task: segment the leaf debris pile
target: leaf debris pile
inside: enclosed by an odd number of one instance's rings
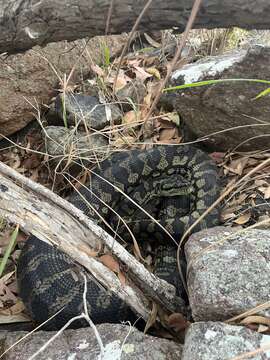
[[[269,165],[259,170],[246,180],[232,193],[228,197],[223,207],[221,220],[226,225],[234,225],[249,226],[269,218],[270,214],[270,165]],[[265,152],[245,153],[234,153],[225,155],[220,165],[222,168],[223,173],[228,182],[227,187],[223,190],[234,184],[251,170],[270,157],[270,152],[266,151]]]

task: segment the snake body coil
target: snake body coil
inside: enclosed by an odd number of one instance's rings
[[[203,152],[193,147],[185,146],[160,146],[147,150],[134,150],[127,152],[116,152],[104,161],[93,171],[89,188],[82,187],[79,193],[75,192],[68,198],[72,203],[99,224],[104,227],[104,220],[111,225],[104,228],[110,232],[113,227],[123,237],[128,240],[129,236],[128,227],[138,240],[148,238],[151,242],[165,244],[169,247],[173,245],[172,237],[178,242],[184,231],[199,218],[202,213],[217,199],[219,191],[217,183],[217,170],[211,159]],[[62,326],[72,317],[79,315],[83,310],[82,297],[84,286],[82,277],[69,257],[33,236],[25,244],[20,257],[18,267],[18,278],[20,295],[33,319],[38,323],[44,322],[59,310],[64,308],[54,319],[49,322],[47,328],[56,329]],[[89,280],[87,286],[87,301],[90,315],[94,323],[111,322],[119,322],[125,320],[132,320],[135,316],[125,304],[115,296],[102,288],[94,280]],[[217,225],[219,221],[218,210],[213,209],[193,231]],[[166,273],[166,261],[158,259],[160,273]],[[84,326],[85,322],[77,322],[74,326]],[[158,221],[156,223],[147,214],[148,213]]]

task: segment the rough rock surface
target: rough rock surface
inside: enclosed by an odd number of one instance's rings
[[[245,230],[241,229],[235,230],[224,227],[217,227],[209,229],[203,230],[191,236],[185,246],[185,253],[187,258],[188,270],[187,282],[188,286],[190,304],[194,321],[205,321],[210,320],[214,321],[225,320],[242,313],[270,300],[270,231],[254,229],[250,230]],[[266,310],[263,314],[269,317],[270,311]]]
[[[194,133],[194,138],[203,137],[216,132],[222,132],[207,139],[206,143],[213,148],[225,151],[235,147],[242,143],[240,150],[255,150],[269,147],[270,133],[270,123],[269,96],[265,96],[255,100],[255,97],[270,85],[245,81],[235,82],[231,82],[189,88],[163,96],[162,103],[174,107],[178,111],[185,122],[189,133]],[[268,79],[270,47],[254,46],[248,50],[243,50],[220,56],[206,58],[193,64],[186,65],[180,70],[174,73],[171,80],[172,86],[213,79]],[[240,128],[224,132],[225,129],[240,127]]]
[[[111,124],[115,124],[120,123],[122,115],[119,109],[116,105],[110,104],[105,105],[100,103],[96,97],[80,94],[67,94],[63,95],[61,94],[56,97],[55,103],[55,111],[62,124],[66,121],[68,125],[77,125],[85,128],[86,125],[90,129],[94,129],[99,130]],[[107,114],[109,110],[110,114]]]
[[[64,73],[68,77],[74,66],[74,70],[72,76],[68,85],[71,85],[88,75],[90,70],[91,61],[102,62],[102,55],[104,51],[104,38],[99,37],[90,40],[84,52],[85,46],[85,41],[80,41],[69,43],[63,42],[50,44],[43,48],[36,47],[24,54],[12,55],[6,58],[3,55],[1,59],[0,76],[0,111],[1,115],[0,122],[1,134],[7,136],[21,129],[37,116],[37,104],[48,104],[56,92],[59,87],[59,81],[64,79]],[[106,42],[111,51],[111,56],[116,55],[121,49],[127,38],[127,34],[122,36],[107,37]]]
[[[95,163],[97,158],[101,158],[108,150],[108,141],[106,137],[99,133],[91,133],[87,134],[79,131],[75,131],[64,127],[58,126],[49,126],[44,129],[45,143],[46,152],[50,155],[53,156],[58,163],[63,161],[66,162],[71,160],[76,161],[83,161],[85,165],[90,163],[92,158]]]
[[[238,356],[258,349],[270,343],[270,336],[264,335],[248,329],[244,327],[228,325],[223,323],[216,322],[199,322],[191,325],[186,335],[183,351],[182,360],[231,360]],[[248,357],[244,359],[263,360],[270,360],[270,350]]]
[[[104,346],[104,357],[101,357],[100,348],[94,333],[92,329],[87,328],[76,330],[67,330],[63,333],[36,358],[39,360],[90,360],[124,360],[134,359],[147,360],[181,360],[182,346],[173,342],[168,340],[156,338],[151,336],[145,335],[137,330],[128,326],[117,324],[103,324],[96,327]],[[10,350],[6,355],[5,360],[27,360],[45,343],[56,333],[40,331],[27,338]],[[14,332],[12,333],[0,333],[1,347],[1,354],[17,340],[27,334],[26,332]]]

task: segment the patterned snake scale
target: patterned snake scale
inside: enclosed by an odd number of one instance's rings
[[[138,241],[146,238],[158,247],[156,275],[176,285],[175,277],[177,273],[176,260],[176,247],[167,232],[178,242],[184,231],[217,199],[219,192],[216,166],[208,155],[194,147],[186,145],[168,146],[161,145],[147,150],[134,150],[114,153],[94,169],[89,187],[80,187],[80,194],[74,192],[68,200],[108,231],[101,217],[127,241],[130,240],[126,225],[130,228]],[[83,310],[82,298],[84,283],[80,272],[69,257],[31,235],[23,248],[18,265],[18,280],[21,297],[33,320],[38,324],[43,322],[62,308],[64,310],[46,325],[45,329],[57,329],[64,325],[70,318],[79,315]],[[103,288],[94,279],[89,279],[87,286],[87,302],[90,315],[94,323],[132,321],[136,318],[129,308],[118,298]],[[214,208],[192,232],[219,224],[219,211]],[[148,216],[133,202],[143,208],[163,226],[161,227]],[[72,327],[86,326],[86,322],[79,320]],[[125,226],[116,213],[126,222]],[[166,248],[170,254],[166,257]]]

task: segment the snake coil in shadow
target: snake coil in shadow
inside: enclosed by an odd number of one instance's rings
[[[156,274],[175,285],[174,279],[176,272],[176,247],[171,238],[178,242],[184,231],[218,198],[219,190],[216,166],[207,154],[196,148],[188,145],[166,146],[161,145],[148,150],[134,150],[114,153],[95,168],[91,176],[91,182],[88,188],[81,187],[80,193],[74,192],[68,200],[108,231],[104,224],[103,218],[122,237],[128,241],[129,233],[126,226],[130,228],[138,241],[147,239],[155,244],[163,246],[163,249],[158,256]],[[71,318],[80,314],[83,309],[82,297],[84,284],[81,274],[69,257],[31,235],[23,248],[18,265],[18,275],[19,293],[28,311],[36,323],[42,323],[61,309],[64,309],[46,325],[46,329],[59,329]],[[91,318],[94,323],[131,321],[137,317],[119,298],[103,288],[94,279],[89,279],[87,286],[87,304]],[[219,210],[213,209],[195,228],[192,232],[219,224]],[[164,245],[173,255],[174,259],[169,259],[164,255]],[[74,327],[86,326],[84,320],[73,323]],[[145,212],[150,213],[158,223],[149,218]]]

